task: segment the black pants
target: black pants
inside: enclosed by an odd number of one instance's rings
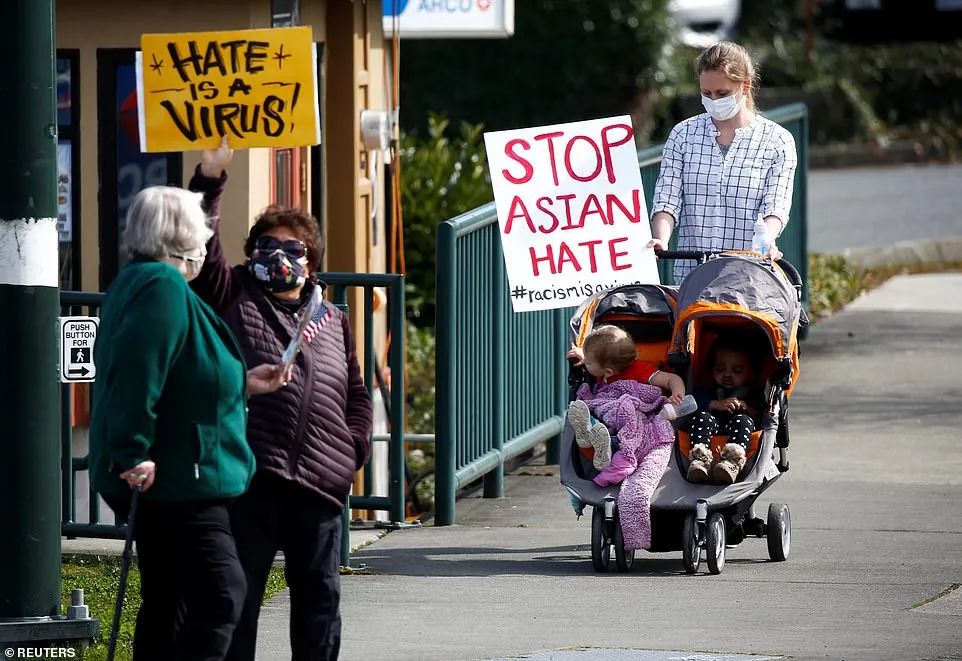
[[[755,429],[755,424],[751,417],[743,413],[733,414],[718,414],[722,419],[721,425],[717,417],[707,411],[699,410],[693,416],[689,426],[690,440],[692,447],[699,443],[710,445],[712,435],[725,435],[729,436],[728,442],[740,445],[747,450],[751,440],[751,434]]]
[[[291,611],[290,629],[292,661],[334,660],[338,658],[341,633],[339,569],[343,511],[294,483],[261,471],[255,475],[250,489],[234,503],[231,509],[232,526],[249,587],[247,599],[227,658],[231,661],[251,661],[255,658],[258,618],[267,579],[278,548],[284,551],[286,580],[290,591]]]
[[[140,572],[142,604],[138,614],[134,640],[134,661],[211,661],[223,659],[230,645],[233,631],[240,616],[246,590],[246,582],[232,535],[226,501],[158,502],[141,499],[134,528]]]

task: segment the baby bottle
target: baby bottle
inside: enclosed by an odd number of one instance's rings
[[[675,405],[669,402],[665,404],[659,413],[660,417],[669,420],[673,420],[691,414],[697,410],[697,403],[693,395],[687,393],[679,405]]]

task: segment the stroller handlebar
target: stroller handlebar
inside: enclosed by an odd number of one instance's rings
[[[655,250],[655,254],[658,259],[671,259],[694,260],[699,262],[703,262],[716,253],[700,251],[666,250]]]
[[[701,264],[721,253],[715,252],[675,250],[654,250],[657,259],[665,260],[669,259],[678,260],[694,260]],[[785,259],[774,260],[783,270],[793,286],[800,289],[802,285],[802,279],[796,267]]]

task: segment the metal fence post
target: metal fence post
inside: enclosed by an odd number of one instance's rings
[[[553,398],[556,405],[555,413],[563,417],[567,400],[567,362],[564,357],[567,352],[567,309],[555,309],[553,313],[552,325],[553,333],[553,344],[556,348],[555,373]],[[547,441],[545,463],[551,465],[560,463],[560,446],[563,435],[563,425],[562,432]]]
[[[809,169],[808,165],[809,143],[809,114],[805,105],[800,122],[800,139],[797,145],[798,168],[800,175],[795,178],[800,189],[798,197],[800,229],[799,241],[801,258],[796,266],[802,278],[803,285],[803,303],[807,306],[809,299],[808,249],[807,245],[808,195],[808,175]]]
[[[505,384],[505,341],[504,316],[505,294],[503,269],[493,268],[489,271],[490,285],[490,314],[489,321],[492,331],[492,381],[491,385],[492,395],[492,448],[500,453],[503,449],[505,438],[505,401],[506,397]],[[500,461],[497,468],[487,473],[484,478],[483,498],[499,498],[504,496],[504,462]],[[498,265],[503,263],[502,247],[500,237],[495,236],[491,242],[491,264]]]
[[[390,364],[392,384],[391,391],[391,422],[389,454],[389,471],[390,475],[389,494],[391,502],[390,517],[393,522],[405,522],[406,505],[405,498],[405,474],[404,436],[406,425],[406,403],[405,398],[406,388],[405,377],[406,320],[405,311],[404,278],[399,277],[390,285],[388,305],[389,321],[392,340],[388,359]]]
[[[436,262],[437,266],[436,285],[437,294],[436,387],[435,525],[452,525],[455,521],[456,475],[456,438],[453,391],[458,377],[455,362],[454,350],[457,327],[456,310],[457,260],[456,231],[450,223],[441,223],[438,230]]]

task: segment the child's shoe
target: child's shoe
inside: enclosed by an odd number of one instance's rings
[[[700,443],[693,446],[688,457],[690,462],[687,477],[688,481],[693,482],[702,482],[707,480],[713,457],[710,449],[706,444]]]
[[[727,443],[721,453],[720,459],[716,462],[712,468],[712,477],[713,481],[725,484],[733,484],[736,480],[739,473],[746,463],[746,451],[744,447],[738,444],[732,443]]]
[[[567,420],[573,431],[574,439],[579,448],[587,448],[592,446],[588,439],[590,427],[590,412],[586,402],[579,400],[574,400],[569,406],[567,414]]]
[[[590,444],[594,449],[593,464],[596,469],[600,471],[607,467],[611,462],[611,441],[610,434],[607,428],[604,424],[599,422],[592,426],[589,432],[589,440]]]

